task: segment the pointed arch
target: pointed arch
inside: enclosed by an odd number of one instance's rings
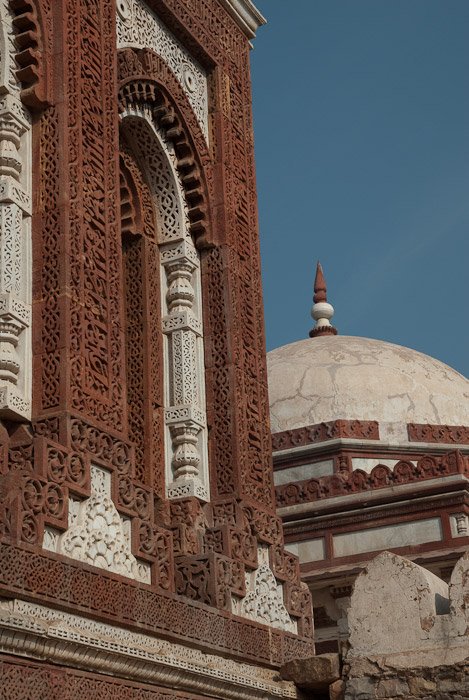
[[[131,306],[142,305],[135,315],[140,319],[140,341],[135,338],[137,328],[133,327],[134,337],[127,345],[127,358],[140,352],[143,364],[151,349],[141,352],[148,322],[143,319],[145,302],[150,298],[150,307],[161,306],[162,357],[149,364],[141,383],[142,387],[151,386],[153,373],[159,373],[162,365],[163,381],[162,402],[165,438],[165,492],[169,499],[192,495],[207,501],[209,496],[207,433],[205,406],[205,390],[200,258],[192,237],[190,211],[185,195],[182,179],[177,167],[178,159],[174,146],[154,118],[154,109],[147,104],[128,105],[121,115],[121,137],[148,186],[153,201],[156,223],[156,237],[160,267],[161,291],[156,292],[150,283],[145,291],[142,276],[148,276],[156,264],[156,255],[150,262],[147,257],[150,248],[143,249],[141,242],[123,243],[124,262],[130,253],[134,261],[133,270],[127,274],[126,287],[133,290],[127,297],[126,312],[127,328],[130,329]],[[154,415],[161,406],[151,401],[143,415],[149,411]],[[128,375],[128,390],[140,383],[134,376]],[[142,420],[139,408],[135,411],[129,405],[129,416],[135,415],[137,420]],[[138,405],[146,404],[142,393]],[[134,220],[139,218],[135,207]],[[159,470],[155,463],[152,470]],[[136,289],[140,283],[141,293]]]

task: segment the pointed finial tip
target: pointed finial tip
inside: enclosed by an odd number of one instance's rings
[[[334,308],[327,301],[327,289],[321,264],[318,259],[314,287],[315,294],[313,298],[314,304],[311,311],[312,318],[316,321],[316,325],[309,333],[310,337],[316,337],[322,335],[337,335],[337,329],[330,324],[330,320],[334,314]]]
[[[321,264],[318,259],[315,279],[314,286],[314,290],[315,294],[313,298],[315,303],[325,301],[327,301],[327,287],[325,281]]]

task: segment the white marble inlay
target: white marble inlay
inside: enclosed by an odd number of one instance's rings
[[[19,600],[2,600],[0,604],[0,651],[32,657],[108,674],[180,689],[186,692],[200,694],[201,688],[207,696],[233,700],[258,700],[276,697],[296,698],[300,695],[293,683],[279,680],[278,670],[236,661],[202,651],[183,644],[173,643],[145,633],[133,632],[124,628]]]
[[[274,471],[274,482],[276,486],[298,481],[301,481],[312,478],[316,478],[333,474],[334,470],[334,464],[332,459],[302,465]]]
[[[324,538],[317,538],[313,539],[304,540],[297,542],[289,542],[285,544],[285,549],[291,553],[299,557],[300,563],[316,561],[320,561],[325,559],[325,542]]]
[[[200,255],[191,237],[188,213],[182,181],[176,166],[176,156],[173,145],[155,123],[151,109],[144,106],[138,108],[128,107],[122,115],[122,131],[136,158],[147,177],[154,200],[158,223],[158,242],[160,247],[162,324],[164,333],[163,351],[165,407],[166,496],[171,499],[194,496],[204,501],[209,501],[208,447],[205,408],[205,364],[204,360]]]
[[[30,419],[31,410],[32,367],[31,322],[32,263],[31,258],[31,198],[32,180],[31,161],[32,157],[31,116],[19,98],[22,87],[17,77],[15,34],[13,27],[13,13],[7,1],[0,2],[0,418],[18,420]]]
[[[45,527],[44,548],[97,567],[150,584],[152,579],[150,565],[136,559],[131,551],[131,522],[120,515],[111,499],[111,474],[108,470],[91,464],[91,493],[90,498],[80,501],[70,497],[68,529],[61,534],[56,529]]]
[[[340,557],[381,550],[392,549],[405,546],[412,546],[430,542],[442,540],[442,531],[440,518],[430,518],[407,523],[400,523],[383,527],[340,534],[333,537],[334,557]]]
[[[283,586],[276,579],[269,565],[268,547],[264,546],[258,546],[258,560],[259,566],[255,571],[245,571],[246,596],[242,598],[232,595],[232,612],[236,615],[273,627],[297,634],[297,621],[289,615],[283,601]]]

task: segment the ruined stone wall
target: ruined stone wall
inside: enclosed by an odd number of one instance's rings
[[[347,678],[347,665],[344,669],[345,681],[341,686],[343,698],[347,700],[372,700],[379,698],[387,698],[391,700],[460,700],[469,697],[469,663],[463,662],[452,665],[444,664],[430,668],[422,667],[401,669],[397,669],[383,659],[379,661],[375,660],[371,661],[363,660],[360,668],[356,664],[353,672],[363,674],[352,678]],[[445,657],[442,652],[442,662]]]
[[[441,700],[452,698],[464,698],[469,696],[469,595],[469,553],[464,554],[455,566],[449,585],[420,566],[389,552],[383,552],[374,559],[356,580],[351,598],[348,620],[350,634],[344,656],[342,679],[342,692],[346,700],[362,700],[376,698],[437,698]]]

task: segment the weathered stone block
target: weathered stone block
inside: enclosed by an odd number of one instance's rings
[[[283,666],[280,670],[282,679],[293,681],[298,687],[311,690],[327,690],[332,683],[340,679],[340,663],[338,654],[329,653],[303,659],[294,659]]]
[[[421,677],[415,677],[408,680],[409,689],[411,694],[416,695],[423,695],[431,693],[436,690],[436,683],[432,681],[427,680]]]
[[[385,551],[374,558],[356,580],[352,595],[348,619],[350,634],[350,656],[356,657],[374,654],[387,654],[420,649],[431,636],[438,615],[447,611],[448,599],[448,589],[447,584],[425,569],[395,554]]]
[[[392,679],[388,679],[382,680],[378,683],[377,694],[377,698],[391,698],[408,695],[409,690],[409,686],[406,682],[399,679],[394,678]]]
[[[369,678],[354,678],[346,683],[346,700],[366,700],[376,697],[376,684],[374,680]]]
[[[329,686],[329,696],[330,700],[345,700],[345,688],[346,690],[345,682],[341,680],[337,680]]]

